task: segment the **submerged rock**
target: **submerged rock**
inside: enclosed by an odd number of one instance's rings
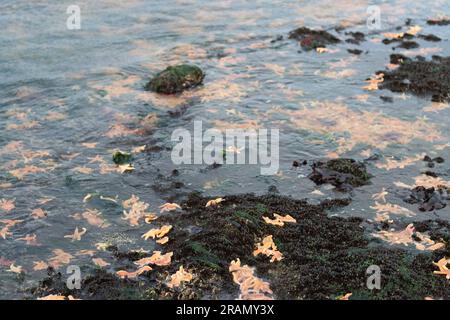
[[[179,93],[187,89],[201,84],[203,80],[205,75],[203,71],[199,67],[192,65],[179,65],[175,66],[169,66],[164,70],[155,75],[153,79],[149,81],[145,88],[148,90],[160,93],[169,94]]]
[[[404,62],[405,61],[411,60],[411,59],[401,54],[391,54],[390,57],[390,63],[393,64],[400,64]]]
[[[315,49],[319,47],[325,47],[329,44],[336,44],[342,41],[336,37],[328,32],[323,30],[313,30],[306,27],[301,27],[294,30],[289,33],[289,39],[294,39],[300,41],[300,44],[304,50],[311,50]]]
[[[357,49],[347,49],[348,52],[355,55],[359,55],[364,51]]]
[[[128,163],[131,161],[132,155],[129,153],[123,152],[119,150],[118,150],[114,152],[112,158],[114,163],[117,164],[123,164]]]
[[[396,47],[398,48],[411,49],[418,48],[419,46],[420,45],[416,42],[412,41],[402,41],[399,46]]]
[[[367,171],[365,165],[352,159],[340,158],[342,159],[334,159],[324,162],[320,161],[314,162],[312,166],[313,171],[308,177],[318,185],[328,183],[333,185],[337,188],[344,191],[350,190],[354,187],[358,187],[369,183],[371,176]]]
[[[445,26],[450,24],[450,18],[446,17],[445,18],[439,19],[431,19],[427,20],[427,24],[432,25]]]
[[[384,82],[380,84],[380,89],[389,89],[394,92],[411,92],[419,96],[432,96],[432,101],[439,102],[446,102],[450,101],[450,57],[443,57],[433,56],[433,60],[428,61],[420,59],[412,60],[404,60],[397,69],[390,71],[383,71],[384,75]]]
[[[434,187],[428,188],[421,186],[417,186],[411,190],[411,193],[409,198],[404,201],[411,204],[419,204],[419,211],[430,211],[442,209],[446,207],[446,200],[450,200],[450,196],[446,188],[439,188],[435,189]]]
[[[360,32],[346,32],[345,35],[348,35],[352,37],[353,38],[351,38],[344,40],[348,43],[355,44],[359,45],[361,43],[359,42],[365,41],[365,37],[364,33]]]
[[[418,37],[426,41],[434,42],[438,42],[442,39],[432,34],[427,34],[429,35],[419,35]]]

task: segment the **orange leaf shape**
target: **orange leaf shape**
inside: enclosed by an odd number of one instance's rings
[[[93,258],[92,260],[96,266],[101,267],[109,266],[111,264],[107,262],[100,258]]]
[[[12,200],[0,199],[0,209],[5,211],[8,212],[14,209],[15,207],[15,200]]]
[[[215,206],[224,201],[226,199],[221,198],[217,198],[213,200],[209,200],[205,206],[206,207]]]
[[[193,279],[193,275],[190,273],[184,270],[183,266],[180,266],[179,270],[175,273],[176,274],[171,275],[170,280],[167,284],[167,285],[169,288],[178,287],[181,285],[181,282],[188,282],[192,280]]]
[[[170,225],[165,225],[158,229],[152,229],[150,230],[146,233],[142,235],[142,239],[143,237],[145,241],[150,238],[156,239],[154,238],[158,237],[156,238],[161,238],[165,236],[172,228],[172,226]]]
[[[154,270],[150,267],[148,266],[144,266],[133,272],[128,272],[124,270],[121,270],[116,272],[117,276],[118,276],[123,279],[126,278],[133,279],[137,277],[143,273],[149,271]]]
[[[263,217],[264,221],[268,224],[270,224],[278,226],[284,226],[284,223],[296,223],[296,219],[289,215],[285,215],[284,217],[276,213],[274,213],[274,219],[271,219],[267,217]]]
[[[257,244],[257,248],[254,250],[253,255],[256,256],[260,254],[263,254],[271,258],[270,262],[279,261],[283,258],[281,252],[278,251],[276,246],[274,242],[273,241],[272,235],[269,235],[264,238],[261,243]]]
[[[141,267],[148,264],[153,264],[159,266],[166,266],[170,264],[171,262],[171,257],[173,256],[173,252],[169,252],[163,255],[162,255],[160,251],[154,251],[152,256],[151,257],[143,258],[139,260],[134,262],[137,265]]]
[[[445,258],[443,258],[438,261],[439,262],[433,262],[433,264],[437,266],[440,269],[437,271],[432,272],[435,274],[444,275],[446,276],[446,279],[450,280],[450,271],[447,266],[449,263],[450,265],[450,259]]]
[[[70,262],[74,257],[70,254],[66,252],[61,249],[56,249],[52,251],[56,255],[50,259],[48,264],[54,268],[57,269],[62,265],[70,263]]]
[[[178,204],[174,203],[165,203],[159,207],[161,213],[167,211],[173,211],[181,208]]]
[[[169,237],[166,236],[160,239],[156,240],[156,243],[161,244],[165,244],[169,241]]]
[[[240,258],[230,263],[229,270],[233,276],[233,281],[240,286],[240,291],[239,300],[271,300],[273,299],[265,294],[272,294],[273,292],[270,288],[269,283],[264,281],[260,279],[254,275],[254,268],[252,268],[247,265],[241,266]]]

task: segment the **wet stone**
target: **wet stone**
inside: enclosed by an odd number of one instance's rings
[[[438,42],[442,39],[432,34],[427,34],[429,35],[419,35],[418,37],[426,41],[434,42]]]
[[[347,49],[348,52],[355,55],[359,55],[364,51],[357,49]]]
[[[411,49],[418,48],[419,46],[420,45],[416,42],[412,41],[404,41],[398,46],[396,47],[398,48]]]
[[[319,161],[313,163],[312,167],[313,171],[309,176],[310,179],[318,185],[328,183],[334,185],[339,190],[346,191],[350,190],[354,187],[357,187],[369,184],[371,176],[367,171],[365,165],[352,159],[340,158],[342,159],[333,159],[325,162]]]
[[[390,57],[390,63],[393,64],[400,64],[404,62],[405,61],[411,60],[411,59],[401,54],[391,54]]]
[[[132,157],[133,156],[129,153],[124,152],[119,150],[118,150],[114,152],[112,158],[114,163],[117,164],[123,164],[128,163],[131,161]]]
[[[294,30],[289,33],[289,39],[294,39],[300,42],[302,48],[307,51],[315,49],[321,47],[326,47],[326,45],[336,44],[342,41],[338,39],[338,38],[326,31],[322,30],[313,30],[306,27],[301,27]]]
[[[417,186],[411,190],[411,193],[409,198],[404,201],[411,204],[419,204],[419,211],[429,211],[438,210],[442,209],[446,207],[446,201],[450,200],[450,196],[446,188],[439,188],[435,189],[434,187],[428,188],[421,186]]]
[[[361,42],[365,41],[365,37],[364,33],[360,32],[346,32],[345,35],[347,35],[351,36],[351,38],[344,40],[348,43],[355,44],[359,45]]]
[[[403,61],[398,68],[392,71],[384,72],[384,81],[381,85],[381,89],[389,89],[394,92],[410,92],[419,96],[431,96],[431,100],[437,102],[446,102],[450,101],[450,57],[433,57],[433,60],[429,61],[421,59]]]
[[[437,19],[439,20],[431,19],[427,20],[427,24],[432,25],[445,26],[450,24],[450,19],[446,19],[446,18],[444,19]]]

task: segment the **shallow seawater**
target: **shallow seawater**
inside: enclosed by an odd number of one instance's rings
[[[326,186],[317,186],[306,177],[311,171],[309,165],[293,169],[293,160],[313,160],[339,156],[362,160],[377,154],[379,159],[367,162],[368,170],[374,177],[371,184],[351,191],[353,202],[341,211],[329,214],[376,219],[376,203],[388,203],[408,209],[389,212],[389,218],[400,222],[436,218],[450,220],[450,207],[425,213],[402,200],[408,191],[401,184],[436,185],[436,180],[421,175],[427,168],[422,156],[443,157],[446,161],[432,169],[442,175],[438,183],[450,186],[450,105],[433,103],[429,99],[382,90],[366,91],[365,80],[379,70],[385,70],[392,52],[415,56],[449,55],[449,27],[427,25],[426,19],[450,14],[449,1],[369,1],[381,7],[382,27],[378,30],[369,30],[366,25],[368,1],[114,1],[79,1],[82,22],[80,30],[68,30],[66,9],[72,1],[6,1],[0,3],[0,74],[0,200],[12,201],[14,208],[0,208],[0,220],[19,220],[0,241],[0,299],[22,298],[25,290],[45,275],[45,270],[33,270],[37,262],[48,263],[60,249],[72,257],[60,266],[63,272],[66,264],[93,265],[92,258],[108,259],[110,254],[97,249],[97,243],[113,243],[123,248],[152,250],[155,245],[140,238],[150,227],[144,223],[133,227],[123,218],[122,202],[135,195],[149,205],[149,212],[159,212],[159,206],[167,202],[179,202],[193,190],[214,197],[249,192],[265,194],[272,185],[282,194],[316,203],[323,199],[350,196]],[[280,169],[276,175],[263,176],[258,165],[230,165],[208,170],[207,165],[174,165],[171,160],[171,134],[177,127],[193,131],[193,120],[202,120],[204,128],[278,128],[280,132]],[[143,88],[150,77],[167,66],[178,63],[191,63],[200,66],[206,73],[203,85],[173,97],[146,92]],[[358,46],[344,42],[330,48],[330,52],[303,51],[297,42],[287,38],[288,32],[300,26],[325,29],[344,40],[346,31],[362,31],[367,39]],[[438,35],[443,40],[435,43],[418,39],[419,49],[391,49],[396,45],[384,45],[382,33],[405,31],[407,18],[422,28],[421,33]],[[111,160],[114,149],[127,151],[146,145],[146,150],[133,155],[134,171],[120,174]],[[66,238],[78,227],[88,229],[79,242]],[[24,269],[22,277],[8,271],[11,263]],[[362,55],[351,55],[346,49],[363,50]],[[383,101],[380,96],[393,97],[393,103]],[[85,212],[94,212],[90,219],[82,217]],[[339,33],[334,30],[338,25],[347,27]],[[377,197],[384,187],[387,195]],[[83,201],[88,194],[99,195]]]

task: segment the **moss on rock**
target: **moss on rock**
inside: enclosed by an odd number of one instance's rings
[[[168,94],[172,94],[179,93],[187,89],[201,84],[203,80],[205,75],[203,71],[198,67],[193,65],[189,65],[183,64],[184,65],[170,66],[164,70],[155,75],[153,79],[149,81],[145,88],[148,90],[160,93]]]

